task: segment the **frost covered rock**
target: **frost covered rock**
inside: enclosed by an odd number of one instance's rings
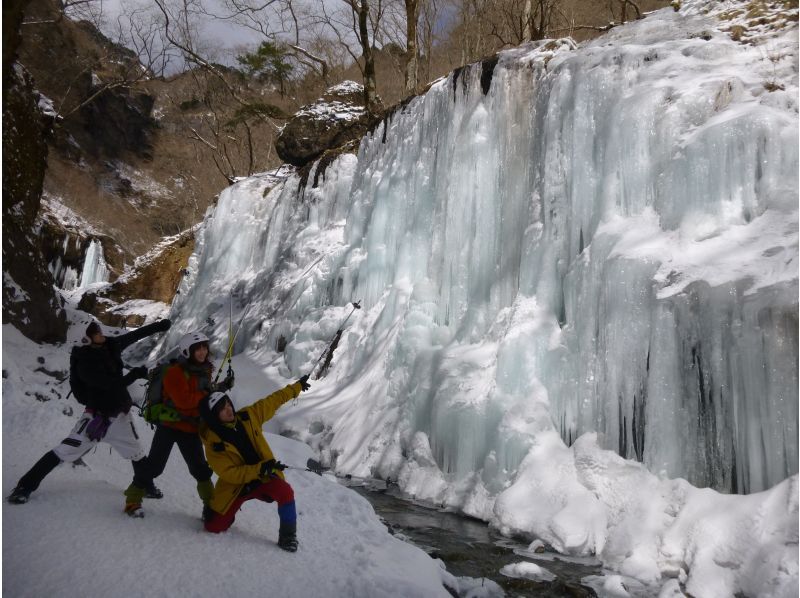
[[[363,104],[363,86],[351,81],[345,81],[328,89],[322,97],[312,104],[301,108],[288,122],[275,142],[275,147],[279,157],[285,162],[299,167],[303,166],[317,158],[326,150],[339,147],[350,141],[359,139],[367,132],[375,117],[369,113]]]
[[[66,322],[60,301],[53,291],[53,279],[39,253],[33,229],[34,221],[39,208],[47,156],[46,136],[49,131],[38,107],[39,95],[34,92],[31,78],[23,68],[11,62],[16,49],[11,45],[8,54],[4,51],[3,70],[3,274],[3,323],[13,323],[28,337],[35,340],[62,341],[66,331]],[[22,18],[22,3],[13,2],[4,21],[4,37],[19,40],[14,31],[18,23],[12,15]]]

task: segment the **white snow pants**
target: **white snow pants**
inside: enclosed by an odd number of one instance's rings
[[[79,459],[100,442],[105,442],[112,446],[122,457],[129,460],[136,461],[145,457],[147,453],[136,431],[133,419],[129,413],[123,413],[109,419],[110,425],[104,437],[99,441],[89,439],[86,435],[86,428],[95,415],[85,410],[69,435],[53,451],[63,462],[73,462]]]

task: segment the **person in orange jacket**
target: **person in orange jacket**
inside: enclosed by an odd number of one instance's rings
[[[197,482],[197,493],[206,507],[213,493],[212,472],[205,458],[202,443],[198,435],[199,414],[198,405],[213,390],[227,391],[233,387],[234,381],[232,374],[216,386],[211,383],[213,365],[209,358],[210,354],[208,337],[200,332],[185,334],[179,343],[179,360],[165,371],[162,383],[162,392],[164,404],[175,417],[158,421],[148,457],[150,474],[154,480],[163,472],[173,447],[176,443],[190,472]],[[128,496],[131,503],[141,503],[141,496]]]
[[[227,530],[233,523],[237,512],[246,501],[256,499],[266,502],[277,502],[280,521],[278,546],[286,551],[295,552],[298,547],[296,532],[296,511],[293,490],[283,476],[284,465],[277,461],[262,432],[262,425],[273,416],[279,407],[309,388],[307,375],[297,381],[243,409],[236,411],[229,396],[222,392],[214,392],[201,402],[200,411],[203,422],[200,427],[200,435],[206,450],[208,461],[218,478],[204,523],[206,531],[217,533]]]

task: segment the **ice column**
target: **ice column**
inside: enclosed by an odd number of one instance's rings
[[[104,259],[102,245],[99,241],[92,240],[87,249],[84,258],[84,263],[79,286],[81,288],[97,282],[107,282],[109,271],[106,263]]]

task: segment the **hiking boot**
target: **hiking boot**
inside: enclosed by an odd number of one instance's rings
[[[31,491],[25,489],[21,487],[17,486],[12,492],[8,499],[10,503],[17,504],[24,504],[28,502]]]
[[[124,511],[129,517],[136,518],[144,518],[144,512],[142,508],[141,503],[127,503],[125,506]]]
[[[213,517],[213,511],[210,507],[209,505],[204,505],[203,508],[202,512],[201,519],[204,523],[210,521]]]
[[[279,537],[278,546],[282,549],[289,552],[296,552],[298,548],[298,541],[295,535],[288,535]]]
[[[163,498],[163,492],[152,483],[147,487],[145,494],[145,498],[154,499],[159,499]]]
[[[296,534],[296,525],[293,521],[289,523],[282,521],[280,525],[278,545],[280,548],[289,552],[296,552],[298,548],[298,542]]]

